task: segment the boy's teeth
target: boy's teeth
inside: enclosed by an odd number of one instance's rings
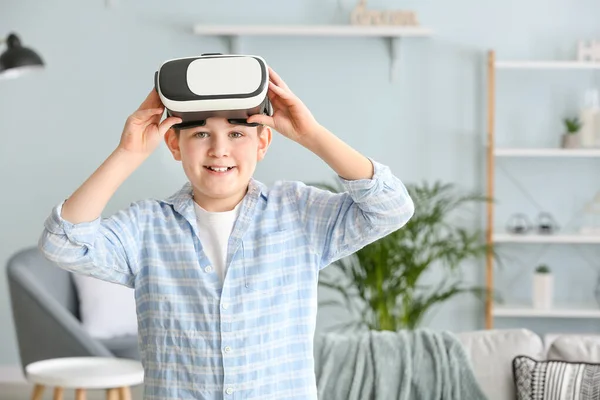
[[[219,168],[213,167],[207,167],[210,169],[217,172],[225,172],[230,168],[226,167]]]

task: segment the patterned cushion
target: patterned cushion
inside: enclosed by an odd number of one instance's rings
[[[516,388],[517,400],[600,400],[600,364],[578,362],[556,361],[552,360],[546,361],[538,361],[527,356],[518,356],[513,359],[513,372]]]

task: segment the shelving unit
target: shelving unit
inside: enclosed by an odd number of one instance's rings
[[[426,38],[433,35],[432,30],[422,27],[376,26],[334,25],[210,25],[196,24],[193,29],[194,34],[205,36],[217,36],[225,38],[228,43],[228,49],[231,54],[241,54],[241,37],[248,36],[311,36],[316,37],[321,36],[350,37],[379,37],[388,40],[390,56],[390,79],[394,80],[399,60],[399,45],[402,38]]]
[[[496,71],[501,70],[543,70],[558,71],[581,70],[600,70],[600,63],[569,61],[497,61],[495,51],[488,52],[487,101],[488,106],[487,135],[487,198],[495,198],[495,164],[497,158],[538,158],[542,159],[563,158],[585,158],[600,157],[600,149],[523,148],[504,148],[495,146],[495,133],[496,111],[495,97],[496,85]],[[529,305],[501,306],[495,306],[491,295],[486,299],[485,316],[486,329],[492,329],[495,317],[514,317],[519,318],[534,317],[557,318],[600,318],[600,306],[595,305],[587,306],[571,305],[545,310],[536,309]],[[575,233],[570,234],[566,233],[546,235],[528,234],[519,235],[501,232],[494,232],[494,202],[488,202],[486,210],[487,218],[486,240],[488,245],[505,244],[600,244],[600,235],[586,235]],[[494,287],[494,260],[492,250],[486,256],[486,287],[491,291]]]

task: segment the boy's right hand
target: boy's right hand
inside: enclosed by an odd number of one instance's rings
[[[147,157],[154,151],[162,140],[165,133],[174,125],[183,122],[179,117],[168,117],[164,121],[160,122],[161,117],[164,111],[164,106],[161,102],[158,94],[153,88],[147,97],[136,111],[127,118],[118,148],[129,153]]]

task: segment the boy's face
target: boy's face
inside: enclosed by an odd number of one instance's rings
[[[246,194],[248,184],[255,170],[258,161],[263,159],[272,138],[271,130],[267,127],[251,127],[239,125],[232,125],[224,118],[215,118],[207,118],[205,126],[181,130],[178,136],[171,128],[165,136],[165,140],[175,159],[182,162],[183,168],[194,189],[194,200],[204,209],[214,212],[232,210]]]

